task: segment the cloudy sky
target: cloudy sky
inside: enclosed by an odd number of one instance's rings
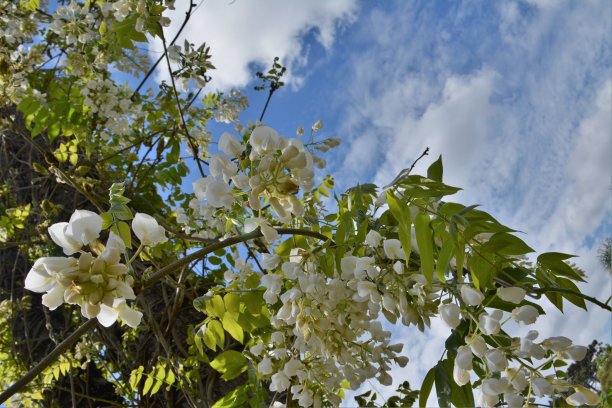
[[[364,181],[385,185],[429,146],[431,155],[416,168],[421,172],[441,153],[445,167],[445,182],[465,188],[455,199],[467,205],[477,203],[506,224],[525,233],[522,237],[538,251],[554,250],[580,255],[575,262],[587,272],[590,282],[581,289],[605,301],[611,294],[611,276],[598,264],[597,253],[604,239],[611,236],[612,118],[610,61],[612,4],[608,1],[559,1],[555,0],[434,2],[428,1],[362,1],[205,0],[184,32],[196,45],[205,40],[211,48],[215,70],[211,86],[221,90],[242,89],[250,96],[251,107],[242,118],[257,120],[266,96],[252,91],[254,72],[265,68],[277,55],[289,69],[289,85],[275,95],[264,121],[290,136],[300,124],[308,127],[319,118],[325,123],[323,134],[342,138],[343,144],[328,157],[329,171],[335,175],[340,190]],[[547,306],[549,314],[537,322],[541,336],[565,335],[585,345],[596,339],[612,342],[610,315],[590,306],[588,314],[569,306],[564,315]],[[436,322],[425,337],[408,328],[395,331],[396,338],[405,341],[411,362],[407,369],[396,371],[396,383],[406,379],[417,389],[425,373],[438,359],[450,330]],[[177,4],[176,19],[185,14]],[[375,381],[370,385],[388,395]],[[521,335],[526,328],[516,328]]]

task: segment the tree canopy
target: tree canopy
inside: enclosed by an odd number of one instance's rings
[[[325,173],[325,155],[342,140],[322,136],[322,120],[288,138],[264,120],[275,92],[282,87],[285,69],[277,59],[266,73],[258,73],[258,89],[269,95],[260,117],[241,124],[237,116],[249,103],[240,92],[208,92],[206,86],[214,72],[209,47],[197,45],[165,36],[166,12],[175,2],[158,0],[78,1],[0,0],[0,271],[0,370],[1,400],[10,406],[183,406],[195,407],[340,406],[347,390],[356,390],[370,378],[390,386],[392,367],[410,365],[402,351],[410,340],[392,344],[390,326],[413,325],[425,333],[435,318],[449,326],[449,336],[437,364],[429,370],[417,393],[405,382],[386,406],[424,405],[433,391],[440,406],[520,406],[537,398],[557,397],[573,406],[597,405],[601,398],[589,388],[571,382],[563,367],[586,356],[588,349],[562,336],[538,338],[537,325],[521,337],[514,337],[506,330],[513,322],[528,327],[545,318],[541,302],[545,298],[558,308],[595,306],[610,310],[609,305],[580,292],[576,284],[585,280],[584,273],[567,262],[573,255],[555,252],[537,254],[515,232],[478,207],[449,201],[460,188],[444,184],[442,158],[431,161],[426,175],[413,174],[414,163],[386,185],[360,184],[341,192],[334,189],[334,177]],[[164,53],[152,63],[141,48],[152,37],[162,42]],[[215,135],[207,129],[210,121],[233,123],[235,131]],[[169,79],[156,86],[149,80],[155,69],[167,71]],[[141,79],[134,89],[119,80],[119,73]],[[367,392],[356,400],[364,404],[374,402]],[[188,23],[195,4],[190,6],[181,27]],[[198,175],[190,188],[184,180]]]

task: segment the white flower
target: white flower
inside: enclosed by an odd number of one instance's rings
[[[485,297],[481,292],[472,287],[465,285],[461,285],[461,296],[464,302],[471,306],[477,306],[481,304]]]
[[[369,299],[373,301],[373,302],[377,302],[380,298],[380,294],[378,292],[376,283],[369,281],[360,281],[357,285],[357,289],[358,295],[362,298]]]
[[[235,157],[239,157],[246,148],[234,136],[227,132],[224,132],[220,137],[218,146],[220,150],[228,155]]]
[[[281,371],[271,376],[271,383],[269,388],[271,392],[272,391],[281,392],[287,389],[290,385],[290,380],[284,372]]]
[[[231,179],[235,186],[240,189],[243,190],[248,187],[249,187],[249,182],[250,180],[248,176],[244,174],[236,174],[238,175],[234,175]]]
[[[284,262],[281,268],[286,277],[290,279],[297,279],[299,274],[302,272],[302,268],[300,264],[296,262]]]
[[[402,248],[400,241],[396,239],[388,239],[383,242],[384,251],[386,255],[389,259],[405,259],[405,254]]]
[[[230,209],[234,199],[232,195],[232,188],[226,183],[222,181],[214,179],[208,182],[206,189],[206,198],[209,204],[214,207],[224,207]]]
[[[552,395],[554,392],[554,387],[549,381],[541,377],[537,377],[532,380],[532,388],[535,395],[539,397],[542,397],[546,395]]]
[[[213,177],[217,178],[221,177],[226,183],[236,174],[238,169],[236,164],[230,160],[227,156],[220,154],[216,154],[211,157],[209,161],[209,167],[210,173]]]
[[[259,227],[263,236],[267,243],[273,243],[278,237],[278,233],[270,224],[266,219],[258,217],[253,217],[245,220],[244,227],[244,232],[248,233],[253,231]]]
[[[455,382],[457,385],[462,386],[470,382],[470,373],[468,370],[462,369],[455,364],[453,368],[453,378]]]
[[[254,129],[250,136],[249,143],[252,147],[252,151],[251,153],[252,159],[256,159],[268,152],[278,150],[282,144],[280,137],[274,129],[266,126],[259,126]]]
[[[135,234],[144,246],[145,245],[154,246],[160,243],[166,242],[168,240],[165,234],[165,229],[159,225],[155,218],[149,215],[142,213],[136,213],[132,222],[132,228]]]
[[[272,361],[266,355],[258,365],[257,368],[260,373],[264,375],[268,375],[272,373],[273,371],[272,365]]]
[[[263,253],[262,258],[261,264],[264,269],[270,270],[275,269],[278,265],[280,263],[281,259],[278,255],[274,254],[267,254]]]
[[[499,402],[499,397],[497,396],[490,396],[481,391],[479,401],[479,406],[483,407],[484,408],[491,408],[496,406]]]
[[[105,327],[109,327],[114,324],[117,318],[121,318],[123,322],[135,329],[140,324],[142,317],[142,313],[131,309],[126,303],[125,299],[118,298],[113,300],[112,306],[109,306],[103,302],[100,306],[100,310],[97,316],[98,321]]]
[[[469,339],[468,343],[473,354],[479,357],[483,357],[486,353],[488,350],[487,346],[485,342],[482,338],[483,337],[479,336],[476,335]]]
[[[452,302],[448,304],[441,304],[438,309],[440,315],[444,322],[452,329],[456,328],[460,323],[460,310],[458,306]]]
[[[521,322],[528,325],[535,323],[539,315],[539,314],[536,308],[530,305],[524,305],[513,309],[512,314],[511,313],[513,319],[518,322]]]
[[[301,369],[302,371],[303,365],[299,360],[295,359],[291,359],[291,360],[287,362],[284,366],[283,370],[286,375],[290,378],[296,376]]]
[[[380,233],[379,233],[375,230],[370,230],[367,234],[365,238],[365,243],[371,247],[376,247],[381,244],[380,243],[382,239],[382,237]]]
[[[64,301],[64,293],[72,278],[78,274],[78,261],[74,258],[52,257],[44,257],[37,260],[32,267],[25,279],[25,288],[34,292],[40,293],[47,292],[42,298],[42,304],[53,310],[60,306]]]
[[[501,299],[505,301],[517,304],[521,302],[524,298],[527,292],[523,289],[518,287],[501,287],[497,289],[497,296]]]
[[[471,349],[467,346],[460,346],[457,351],[457,354],[455,358],[455,365],[462,369],[467,370],[472,370],[472,358],[473,358]]]
[[[510,381],[513,387],[516,391],[520,392],[527,387],[529,383],[526,378],[525,374],[522,369],[512,368],[506,368],[506,374]]]
[[[50,236],[55,243],[63,248],[63,252],[67,255],[71,255],[77,252],[81,249],[82,245],[79,241],[75,240],[67,231],[69,224],[66,222],[62,222],[60,223],[56,223],[52,225],[48,228],[48,232]]]
[[[261,279],[262,284],[267,288],[263,295],[264,299],[267,303],[272,304],[276,303],[279,294],[282,288],[283,282],[283,277],[280,275],[272,273],[264,275]]]
[[[312,125],[311,129],[315,132],[318,131],[323,127],[323,123],[322,120],[318,120]]]
[[[85,245],[87,245],[95,241],[99,236],[102,229],[102,218],[97,214],[91,211],[85,210],[75,210],[70,219],[68,227],[66,231],[74,240],[81,242]]]
[[[201,201],[206,199],[206,192],[208,184],[210,180],[210,178],[200,178],[192,183],[192,186],[195,194],[198,200],[202,200]]]
[[[502,371],[507,367],[508,363],[506,358],[503,352],[498,349],[494,349],[489,351],[485,355],[485,361],[487,365],[491,371]]]
[[[550,337],[542,342],[542,346],[553,351],[558,352],[566,349],[572,345],[572,341],[568,338],[563,336],[558,336],[554,337]]]
[[[599,404],[600,399],[598,395],[591,390],[582,386],[578,386],[574,387],[575,392],[566,398],[567,403],[573,406],[580,406],[584,405],[593,406]]]
[[[264,347],[263,343],[258,343],[258,344],[251,346],[249,350],[250,350],[250,352],[257,356],[261,355],[264,349]]]
[[[498,379],[496,378],[490,378],[482,381],[482,392],[488,396],[495,397],[503,393],[508,390],[509,386],[508,380],[505,378]]]
[[[580,361],[584,359],[586,355],[588,350],[587,347],[578,345],[574,345],[569,347],[561,352],[559,353],[561,354],[563,358],[569,358],[576,361]]]
[[[504,313],[500,310],[495,310],[490,314],[486,313],[482,313],[479,318],[479,326],[482,332],[487,335],[497,334],[501,329],[500,321]]]
[[[523,396],[515,392],[509,391],[504,393],[504,401],[508,404],[508,408],[520,408],[523,406],[524,398]]]

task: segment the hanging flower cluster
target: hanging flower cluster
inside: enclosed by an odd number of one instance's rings
[[[548,396],[571,389],[564,379],[547,376],[527,361],[545,359],[551,364],[558,359],[582,360],[587,348],[564,343],[559,336],[536,343],[537,332],[532,330],[524,338],[510,339],[501,328],[510,320],[523,325],[534,325],[540,314],[539,309],[525,300],[526,292],[522,287],[496,285],[496,292],[483,292],[475,282],[455,272],[460,252],[449,252],[449,234],[468,234],[463,223],[442,229],[440,220],[434,236],[430,226],[435,224],[426,211],[439,212],[442,204],[415,199],[403,209],[397,209],[394,194],[404,195],[403,189],[371,198],[372,216],[359,225],[350,220],[343,225],[362,237],[359,245],[342,245],[342,258],[330,259],[325,252],[294,247],[288,255],[264,254],[259,266],[265,269],[260,276],[248,263],[240,261],[224,274],[228,286],[212,289],[209,298],[220,292],[250,292],[254,276],[258,276],[264,289],[263,298],[269,311],[270,332],[254,336],[248,344],[249,355],[261,377],[269,381],[271,392],[287,392],[302,406],[319,406],[325,401],[336,405],[341,402],[338,391],[346,385],[353,390],[374,377],[384,386],[392,383],[390,372],[392,362],[404,367],[409,361],[402,353],[403,344],[390,344],[391,333],[383,329],[382,320],[416,326],[423,332],[438,316],[464,339],[452,357],[452,378],[459,387],[470,386],[473,374],[480,378],[480,406],[496,406],[500,401],[512,407],[519,406],[534,397]],[[265,242],[271,245],[280,237],[273,220],[284,224],[301,219],[306,210],[296,193],[300,190],[310,191],[314,184],[314,156],[299,139],[286,139],[269,127],[258,125],[241,141],[227,132],[220,137],[218,146],[221,153],[210,156],[209,164],[210,176],[193,183],[199,213],[178,211],[177,221],[193,226],[193,217],[200,213],[209,225],[217,224],[218,232],[227,231],[218,214],[242,214],[242,234],[259,229]],[[500,236],[478,229],[472,234],[470,246],[485,247]],[[397,221],[374,229],[377,209],[388,205]],[[576,387],[566,401],[594,401],[598,396]],[[507,312],[483,303],[492,296],[507,305],[516,305]],[[435,251],[446,258],[428,266],[424,264]],[[420,189],[431,195],[430,179],[410,179],[427,186]],[[325,151],[336,144],[333,138],[319,145]],[[409,229],[397,224],[403,222],[403,218],[411,220]],[[267,203],[276,216],[268,218]],[[203,333],[215,326],[203,324]],[[323,125],[317,122],[312,129],[316,132]],[[474,253],[467,251],[461,257],[471,257]]]
[[[98,240],[102,231],[103,219],[96,213],[86,210],[76,210],[71,217],[69,222],[56,223],[49,227],[48,231],[52,240],[61,247],[67,256],[79,253],[79,258],[69,257],[44,257],[37,260],[26,277],[25,288],[38,293],[46,293],[42,297],[42,304],[53,310],[64,303],[80,305],[82,316],[89,318],[97,318],[102,325],[109,327],[119,318],[129,326],[135,328],[140,324],[142,313],[129,306],[126,301],[136,299],[133,289],[134,279],[128,272],[128,266],[121,262],[121,257],[126,255],[126,247],[122,238],[113,232],[109,232],[109,237],[102,251],[98,250]],[[143,245],[153,246],[166,241],[165,231],[153,217],[137,212],[132,223],[132,229]],[[83,251],[83,246],[88,246],[94,253]]]

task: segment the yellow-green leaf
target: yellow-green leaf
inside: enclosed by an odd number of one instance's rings
[[[224,329],[236,340],[241,343],[243,343],[244,337],[244,333],[242,328],[237,322],[234,318],[231,313],[225,313],[222,321]]]

